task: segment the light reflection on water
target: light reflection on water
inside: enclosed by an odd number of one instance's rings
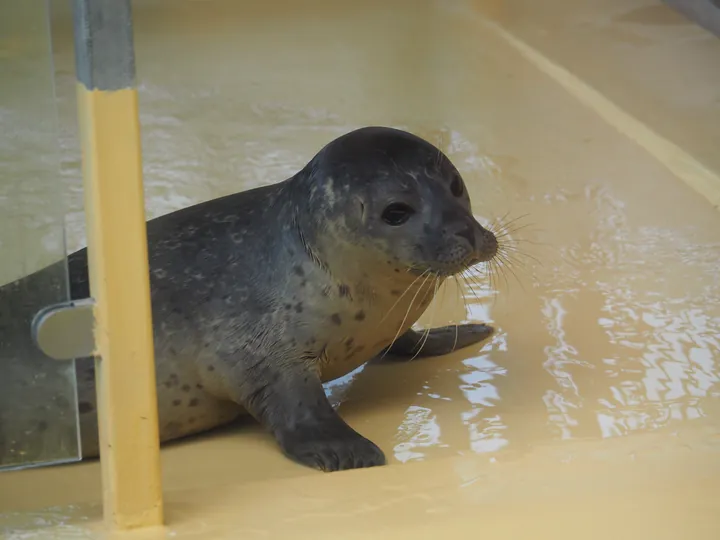
[[[431,409],[417,406],[411,406],[405,412],[404,422],[398,427],[397,438],[403,441],[395,445],[394,450],[395,458],[402,462],[406,462],[423,457],[422,449],[428,447],[443,447],[441,436],[441,431],[436,418]]]
[[[427,434],[432,433],[435,444],[442,445],[443,426],[455,430],[455,423],[437,421],[457,415],[467,431],[467,443],[456,445],[453,451],[494,453],[513,447],[513,436],[526,440],[528,431],[533,432],[531,443],[556,440],[620,437],[708,417],[716,408],[720,374],[720,246],[716,243],[696,243],[693,231],[630,225],[624,205],[608,188],[586,189],[584,203],[591,207],[589,223],[579,227],[580,240],[558,247],[560,264],[526,277],[536,285],[525,289],[525,297],[504,301],[502,291],[496,299],[483,284],[465,283],[466,315],[455,320],[494,321],[499,330],[478,356],[463,358],[459,352],[452,371],[457,378],[457,391],[446,393],[453,403],[452,407],[431,402],[427,393],[408,408],[396,435],[396,459],[425,459],[434,454]],[[520,430],[505,420],[505,411],[515,411],[513,382],[532,391],[542,403],[543,415],[529,414]],[[527,381],[518,364],[535,357],[548,377]],[[523,327],[513,323],[514,313],[533,326]],[[537,402],[527,407],[529,413],[539,411]],[[541,427],[528,428],[533,421]]]

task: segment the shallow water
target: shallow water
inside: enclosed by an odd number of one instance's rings
[[[624,138],[507,47],[472,15],[465,2],[382,3],[373,1],[354,6],[317,0],[298,7],[288,0],[265,5],[216,0],[182,2],[141,2],[136,9],[136,41],[148,218],[232,192],[285,179],[302,167],[325,142],[358,126],[381,123],[407,129],[438,144],[463,173],[479,220],[518,230],[503,238],[514,254],[509,267],[493,275],[492,284],[483,268],[470,280],[449,284],[419,322],[432,327],[468,321],[490,322],[498,331],[488,343],[440,358],[401,363],[373,363],[329,385],[327,390],[351,424],[382,447],[393,464],[480,454],[492,461],[513,461],[550,445],[558,450],[551,460],[562,462],[585,452],[577,443],[624,438],[623,457],[640,451],[649,432],[664,436],[658,444],[717,450],[720,418],[720,215],[637,145]],[[165,476],[176,487],[200,486],[211,478],[240,482],[314,474],[287,462],[258,430],[249,426],[170,447],[164,453]],[[54,24],[62,169],[60,179],[67,194],[69,250],[83,245],[82,195],[74,121],[73,68],[67,21],[61,17]],[[76,500],[92,500],[98,489],[96,463],[73,467],[8,475],[17,493],[31,494],[37,504],[55,504],[63,495],[33,492],[27,481],[76,476]],[[42,260],[42,220],[58,203],[30,190],[14,196],[38,228],[26,238],[39,252],[24,255],[26,261]],[[0,507],[33,508],[28,499],[7,497],[0,487]],[[36,159],[29,146],[15,149],[19,164]],[[2,264],[0,278],[10,281],[21,267]],[[0,214],[0,232],[10,226]]]

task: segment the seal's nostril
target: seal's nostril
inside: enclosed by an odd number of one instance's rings
[[[475,249],[476,243],[475,235],[474,230],[470,227],[461,230],[456,233],[459,236],[466,239],[469,243],[472,248]]]
[[[499,248],[499,244],[497,238],[492,232],[482,228],[478,239],[476,251],[477,262],[484,262],[493,259],[497,254]]]

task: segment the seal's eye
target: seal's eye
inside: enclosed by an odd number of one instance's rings
[[[459,176],[455,176],[451,182],[450,186],[451,192],[455,197],[460,197],[463,193],[463,184]]]
[[[391,226],[398,226],[404,224],[415,212],[413,208],[406,204],[402,203],[393,203],[386,207],[382,214],[382,219]]]

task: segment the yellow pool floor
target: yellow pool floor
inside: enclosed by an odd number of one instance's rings
[[[348,423],[383,448],[391,464],[381,468],[324,475],[289,462],[254,424],[243,424],[165,447],[162,453],[167,528],[133,534],[131,538],[391,538],[718,539],[720,532],[720,216],[712,203],[720,201],[720,40],[655,1],[644,0],[526,1],[345,2],[265,3],[178,0],[136,3],[136,36],[148,210],[151,217],[191,203],[285,178],[301,167],[325,142],[359,125],[382,124],[406,128],[440,145],[464,174],[478,218],[518,225],[510,240],[519,253],[504,276],[494,276],[494,290],[480,272],[481,285],[449,285],[423,317],[421,324],[439,326],[467,320],[488,321],[498,329],[490,343],[442,357],[394,364],[375,362],[328,387]],[[0,534],[15,538],[102,538],[99,463],[0,473]],[[61,114],[70,125],[74,111],[71,85],[72,61],[68,21],[60,15],[54,25]],[[80,195],[70,214],[71,249],[83,244]],[[72,146],[68,145],[64,182],[77,182]]]

